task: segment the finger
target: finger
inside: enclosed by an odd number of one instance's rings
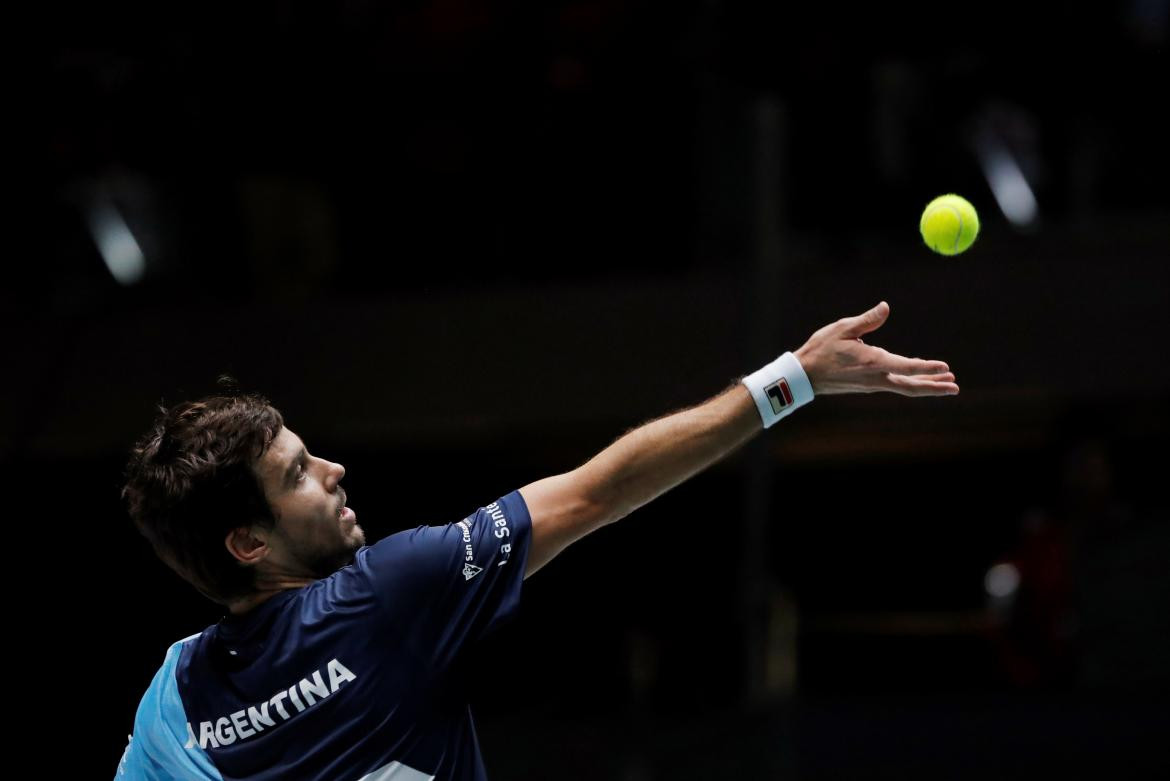
[[[896,374],[887,374],[888,390],[907,396],[936,396],[957,395],[960,390],[953,375],[949,372],[937,375],[919,376],[911,376]]]
[[[888,372],[906,375],[921,375],[945,373],[950,371],[949,366],[946,362],[938,360],[927,360],[915,358],[909,358],[884,351],[875,361],[875,365]]]
[[[844,327],[843,338],[857,338],[878,329],[888,318],[890,311],[890,306],[883,300],[878,305],[864,313],[855,317],[843,318],[840,322]]]
[[[886,376],[892,376],[905,377],[918,380],[941,382],[955,382],[955,377],[954,372],[941,372],[934,374],[911,375],[895,372],[889,372]]]

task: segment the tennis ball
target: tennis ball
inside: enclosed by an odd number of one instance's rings
[[[936,252],[948,256],[962,253],[970,247],[977,237],[979,230],[979,218],[974,208],[966,199],[954,194],[946,194],[936,198],[927,205],[920,220],[920,230],[926,245]]]

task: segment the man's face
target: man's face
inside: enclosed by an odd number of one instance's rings
[[[267,540],[270,551],[265,561],[274,568],[285,573],[323,578],[352,562],[355,553],[365,542],[364,532],[356,522],[356,514],[346,506],[346,493],[338,484],[346,472],[342,466],[310,455],[300,438],[283,427],[255,467],[276,523]]]

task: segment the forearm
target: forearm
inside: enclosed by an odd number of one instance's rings
[[[617,521],[732,452],[762,429],[761,418],[747,389],[738,384],[702,404],[657,419],[628,432],[577,469],[529,484],[520,491],[532,514],[534,539],[525,574],[532,574],[576,540],[605,525]]]
[[[760,418],[749,392],[739,383],[697,406],[654,420],[628,432],[577,470],[586,494],[598,512],[596,523],[601,526],[618,520],[728,455],[763,429]]]
[[[531,513],[533,536],[526,573],[532,574],[572,543],[599,527],[618,520],[732,452],[764,427],[773,423],[816,395],[884,391],[911,396],[955,395],[960,390],[946,362],[905,357],[865,344],[860,338],[881,326],[890,311],[884,302],[862,315],[837,321],[815,332],[794,356],[783,356],[744,380],[753,390],[739,383],[703,404],[653,421],[629,432],[578,469],[531,483],[519,490]]]

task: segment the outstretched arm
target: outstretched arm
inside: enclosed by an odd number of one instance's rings
[[[534,482],[520,489],[532,519],[532,542],[525,575],[531,575],[572,543],[600,527],[616,521],[734,451],[763,428],[761,412],[745,384],[737,384],[700,405],[654,420],[627,433],[576,470]],[[958,394],[959,388],[946,362],[902,357],[864,343],[860,337],[879,328],[889,316],[889,306],[884,302],[860,316],[842,319],[816,331],[795,354],[817,395],[888,391],[910,396],[937,396]]]

